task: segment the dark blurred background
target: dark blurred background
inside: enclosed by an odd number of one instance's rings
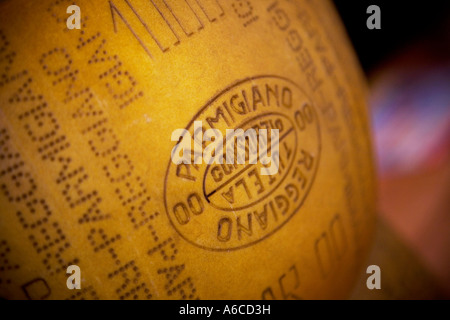
[[[446,37],[447,41],[440,44],[448,56],[450,44],[450,26],[449,21],[450,1],[444,0],[437,1],[433,0],[424,1],[388,0],[333,0],[342,18],[348,33],[359,56],[361,64],[368,74],[381,64],[403,49],[419,41],[435,37]],[[381,18],[382,22],[380,30],[369,30],[366,26],[366,21],[369,15],[365,10],[371,5],[378,5],[381,10]],[[436,51],[435,54],[445,53]]]
[[[354,298],[385,298],[389,299],[450,298],[450,1],[367,0],[334,0],[366,75],[370,89],[369,104],[378,179],[378,201],[379,217],[384,230],[389,230],[393,234],[377,236],[378,246],[370,258],[372,263],[380,265],[385,290],[368,294],[363,282]],[[369,30],[365,24],[370,15],[366,11],[370,5],[377,5],[381,11],[381,29]],[[390,245],[394,238],[399,243]]]

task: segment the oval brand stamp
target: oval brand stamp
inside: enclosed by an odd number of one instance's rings
[[[203,150],[208,144],[198,140],[199,132],[194,132],[194,121],[202,121],[202,132],[211,129],[220,130],[225,138],[227,129],[268,129],[279,129],[278,148],[278,172],[271,175],[260,174],[265,166],[259,162],[251,164],[247,161],[243,163],[204,164],[185,163],[175,164],[170,160],[166,174],[164,192],[165,209],[171,223],[178,233],[187,241],[202,248],[212,250],[230,250],[243,248],[263,240],[281,228],[300,208],[312,187],[319,163],[321,147],[319,122],[312,102],[296,84],[288,79],[275,76],[259,76],[240,81],[225,89],[209,101],[195,116],[186,127],[194,144],[199,144]],[[191,159],[198,156],[192,151]]]

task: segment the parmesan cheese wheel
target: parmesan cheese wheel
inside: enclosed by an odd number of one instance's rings
[[[1,1],[0,7],[0,297],[11,299],[340,299],[348,297],[370,247],[375,219],[374,174],[364,78],[334,7],[328,1],[222,0],[142,0],[76,1],[55,0],[35,1]],[[171,160],[177,142],[171,136],[176,129],[183,129],[202,153],[209,143],[197,138],[208,129],[217,129],[225,138],[227,129],[279,130],[277,173],[264,175],[262,163],[178,163]]]

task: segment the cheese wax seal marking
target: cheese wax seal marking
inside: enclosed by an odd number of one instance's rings
[[[199,132],[194,131],[194,121],[202,121],[201,132],[211,129],[220,129],[226,137],[226,129],[279,129],[279,171],[273,175],[261,175],[261,162],[240,164],[234,159],[233,163],[213,164],[175,164],[171,161],[167,170],[164,189],[166,211],[175,229],[189,242],[202,248],[212,250],[227,250],[244,248],[264,239],[282,227],[299,209],[306,198],[314,182],[314,178],[320,162],[320,132],[318,118],[311,101],[301,89],[290,80],[275,76],[257,76],[240,81],[228,87],[213,98],[195,115],[186,128],[195,143],[202,145],[202,155],[206,144],[198,142]],[[247,140],[247,159],[251,141]],[[192,149],[192,160],[197,156]]]
[[[370,248],[375,219],[375,188],[370,132],[365,95],[365,81],[332,1],[268,0],[112,0],[104,1],[70,0],[0,0],[0,299],[343,299],[349,295],[360,271],[365,272],[364,258]],[[176,165],[170,160],[176,141],[170,140],[175,129],[190,133],[192,145],[206,151],[211,142],[198,141],[200,133],[216,129],[226,141],[228,130],[260,133],[257,146],[271,161],[244,162]],[[80,7],[80,29],[67,29],[68,6]],[[68,266],[79,266],[81,289],[68,289]],[[267,175],[275,160],[278,172]]]

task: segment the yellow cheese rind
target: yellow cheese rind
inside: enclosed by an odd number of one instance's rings
[[[321,299],[348,297],[370,246],[375,216],[374,181],[369,125],[365,100],[365,81],[334,9],[328,2],[212,0],[165,1],[76,1],[81,11],[81,29],[67,29],[67,8],[73,1],[15,1],[0,3],[0,221],[0,297],[11,299]],[[251,168],[172,164],[172,132],[178,128],[191,130],[193,121],[202,121],[205,128],[231,129],[270,126],[280,128],[280,156],[283,166],[273,179],[258,175],[261,164]],[[81,289],[68,290],[66,268],[74,263],[81,269]]]

